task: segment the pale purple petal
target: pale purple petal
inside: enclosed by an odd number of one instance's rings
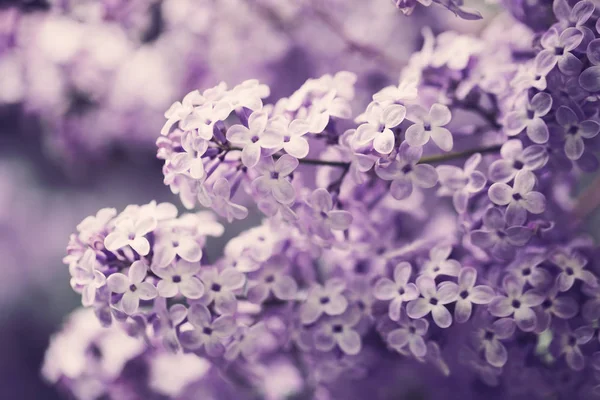
[[[413,182],[420,187],[425,188],[430,188],[436,185],[438,179],[436,171],[434,167],[428,164],[419,164],[414,166],[412,171],[413,177]]]
[[[442,305],[432,307],[431,311],[434,322],[441,328],[445,328],[449,327],[452,323],[452,317],[449,311]]]
[[[147,274],[147,267],[143,261],[137,261],[133,262],[128,272],[128,278],[131,283],[139,283],[143,281]]]
[[[343,210],[333,210],[328,213],[328,218],[331,225],[331,229],[336,230],[340,230],[340,231],[348,229],[352,222],[353,218],[351,213],[347,211]]]
[[[136,312],[139,306],[139,297],[134,293],[130,291],[127,291],[123,296],[121,301],[121,305],[125,313],[130,315]]]
[[[219,278],[220,284],[229,290],[233,290],[241,288],[244,284],[245,280],[245,275],[239,271],[233,268],[227,268],[220,273]]]
[[[453,137],[451,133],[448,129],[440,127],[433,127],[431,131],[431,137],[435,144],[441,149],[445,151],[450,151],[453,147]]]
[[[498,205],[506,205],[510,203],[512,199],[512,188],[504,183],[495,183],[488,189],[488,195],[491,201]]]
[[[269,293],[269,289],[267,285],[261,284],[256,284],[248,289],[247,296],[249,301],[256,304],[260,304],[265,301],[268,297]]]
[[[394,148],[395,144],[395,138],[393,132],[389,129],[386,128],[375,137],[373,141],[373,148],[378,152],[382,154],[387,154],[391,153]]]
[[[397,284],[402,285],[406,285],[409,279],[412,272],[412,267],[410,263],[406,262],[402,262],[397,264],[394,270],[394,280]]]
[[[184,280],[179,284],[179,290],[181,291],[182,295],[190,299],[198,299],[203,296],[204,292],[204,286],[198,278],[194,277],[189,278]]]
[[[506,363],[508,359],[508,355],[506,349],[502,343],[497,340],[492,340],[486,344],[485,349],[485,357],[487,362],[491,365],[497,368],[502,368]]]
[[[507,298],[502,296],[497,296],[489,303],[488,307],[490,313],[495,316],[500,317],[507,317],[513,314],[513,309],[511,305],[511,301]]]
[[[428,314],[431,310],[431,306],[428,299],[420,298],[409,302],[406,309],[408,316],[414,319],[421,318]]]
[[[295,170],[299,166],[299,161],[295,158],[287,154],[282,156],[276,161],[274,169],[278,172],[280,177],[284,177],[287,176]]]
[[[549,136],[549,131],[547,126],[545,122],[539,117],[535,117],[527,123],[526,132],[527,135],[534,143],[541,144],[548,142]]]
[[[461,290],[468,290],[472,288],[475,284],[477,276],[477,270],[472,267],[465,267],[460,270],[458,277],[458,283]]]
[[[282,300],[292,300],[296,295],[298,289],[296,281],[292,278],[288,276],[282,276],[275,281],[272,287],[272,291],[276,297]]]
[[[150,245],[148,241],[145,237],[136,237],[135,239],[129,242],[130,245],[132,249],[136,251],[139,255],[144,256],[148,254],[150,250]]]
[[[425,130],[422,124],[413,124],[406,129],[405,135],[405,139],[408,144],[413,147],[419,147],[425,145],[429,141],[430,137],[430,132]]]
[[[373,292],[374,297],[379,300],[390,300],[394,298],[397,294],[397,288],[394,282],[387,278],[380,278],[375,285]]]
[[[491,302],[495,295],[494,291],[490,286],[480,285],[473,288],[470,292],[469,300],[475,304],[487,304]]]
[[[128,277],[123,274],[119,273],[111,274],[107,279],[107,285],[110,290],[115,293],[125,293],[128,289],[129,285],[129,281]]]
[[[531,308],[522,307],[516,310],[515,309],[514,317],[517,325],[522,331],[527,332],[531,332],[536,329],[537,320],[536,315]]]
[[[157,286],[158,294],[162,297],[169,298],[173,297],[177,295],[179,291],[177,284],[176,284],[170,280],[162,280],[158,282]]]
[[[345,353],[351,355],[355,355],[359,353],[361,348],[361,338],[359,334],[355,331],[350,329],[345,329],[338,337],[338,344],[341,350]]]
[[[460,300],[460,299],[456,302],[454,314],[457,323],[462,323],[466,322],[470,318],[472,310],[472,305],[470,301],[466,300]]]
[[[403,329],[397,329],[390,332],[387,336],[387,340],[390,345],[397,348],[401,348],[405,346],[409,341],[410,336],[407,330]]]
[[[138,283],[136,293],[141,300],[150,300],[154,298],[158,295],[157,290],[155,286],[148,282],[143,282],[139,284]]]
[[[106,236],[104,241],[104,245],[107,250],[114,252],[125,246],[129,244],[129,238],[124,233],[116,231],[118,232],[113,232]]]
[[[390,189],[390,193],[395,199],[400,200],[405,199],[410,196],[413,191],[413,185],[412,181],[406,177],[404,177],[393,180]]]

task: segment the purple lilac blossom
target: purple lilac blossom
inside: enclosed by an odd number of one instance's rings
[[[278,88],[250,79],[230,88],[224,82],[201,92],[193,90],[165,113],[166,122],[157,140],[158,158],[164,161],[164,182],[189,210],[203,204],[231,223],[236,219],[248,219],[257,208],[265,217],[261,224],[238,235],[226,245],[223,257],[209,261],[203,254],[207,236],[223,233],[214,217],[178,216],[173,206],[153,203],[129,207],[119,214],[109,208],[85,220],[71,238],[65,260],[73,277],[73,286],[104,324],[127,329],[158,351],[169,350],[206,360],[249,399],[268,389],[269,372],[287,374],[298,398],[397,398],[407,389],[393,386],[394,379],[416,382],[420,391],[434,398],[447,398],[448,378],[456,381],[456,397],[479,398],[492,392],[500,398],[560,398],[565,388],[547,384],[561,375],[589,381],[572,396],[583,396],[597,385],[598,313],[597,247],[588,241],[572,240],[582,228],[572,221],[572,207],[565,193],[573,188],[582,172],[572,166],[591,165],[598,122],[594,96],[600,91],[595,70],[596,44],[589,35],[596,19],[589,1],[571,7],[556,1],[555,19],[538,42],[532,30],[504,14],[478,35],[424,32],[424,45],[398,74],[398,85],[386,86],[356,108],[359,75],[346,71],[309,79],[288,97],[271,96]],[[397,3],[407,14],[415,4]],[[195,217],[197,232],[177,228],[194,226]],[[522,12],[535,12],[529,5]]]

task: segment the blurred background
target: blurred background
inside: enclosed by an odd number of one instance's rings
[[[308,78],[347,69],[359,75],[357,107],[364,106],[371,93],[398,80],[398,73],[412,52],[420,47],[422,26],[431,26],[435,33],[449,29],[477,33],[495,13],[493,5],[473,4],[486,16],[482,22],[462,21],[441,7],[418,8],[410,18],[403,16],[389,0],[32,0],[0,0],[0,399],[57,399],[61,396],[41,380],[39,370],[50,335],[59,329],[64,317],[79,305],[79,297],[70,290],[68,270],[62,261],[69,235],[83,218],[106,206],[121,210],[130,203],[146,203],[151,200],[179,202],[162,183],[161,163],[155,158],[155,141],[164,122],[163,113],[173,102],[195,88],[205,89],[223,80],[231,86],[253,77],[271,86],[271,101],[290,94]]]

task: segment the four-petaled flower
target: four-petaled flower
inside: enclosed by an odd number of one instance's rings
[[[434,167],[428,164],[417,164],[421,157],[423,152],[422,147],[411,147],[407,142],[403,142],[400,146],[397,156],[393,161],[385,163],[381,163],[376,166],[376,174],[382,179],[387,180],[391,180],[390,192],[393,197],[398,200],[404,199],[410,196],[413,190],[414,185],[424,188],[432,188],[437,182],[438,178],[437,173]]]
[[[289,204],[293,202],[295,197],[295,190],[290,181],[286,178],[298,167],[299,163],[297,159],[289,155],[285,154],[279,158],[275,163],[271,157],[268,157],[263,164],[259,164],[257,167],[263,175],[255,179],[252,183],[253,188],[260,196],[265,197],[271,195],[279,202],[283,204]]]
[[[267,332],[267,328],[262,321],[251,326],[242,325],[238,326],[233,335],[231,343],[227,345],[224,357],[227,360],[235,360],[241,355],[247,360],[251,361],[260,353],[260,348],[258,345]]]
[[[156,242],[152,262],[152,267],[162,268],[170,264],[178,256],[182,259],[191,262],[198,262],[202,257],[202,248],[199,242],[190,236],[189,230],[174,231],[161,232],[156,235]]]
[[[182,135],[181,145],[184,151],[174,154],[172,158],[169,161],[170,165],[174,172],[181,173],[185,171],[189,171],[190,176],[195,179],[201,179],[205,177],[204,162],[202,158],[208,149],[208,141],[199,137],[195,137],[192,131],[187,131]]]
[[[543,72],[543,75],[547,75],[557,64],[560,71],[566,75],[576,75],[581,71],[582,63],[574,54],[570,53],[579,46],[583,39],[583,35],[581,31],[571,26],[560,33],[557,27],[552,27],[545,32],[541,39],[541,43],[544,48],[536,57],[536,62],[540,67]]]
[[[495,297],[488,306],[488,308],[491,314],[498,317],[508,317],[513,315],[517,325],[522,331],[531,332],[535,330],[537,322],[536,315],[532,308],[540,305],[544,301],[544,297],[533,289],[523,292],[523,283],[518,279],[512,275],[507,275],[502,282],[503,287],[506,294],[505,296],[500,295]]]
[[[248,210],[246,207],[236,204],[231,201],[231,186],[228,180],[224,178],[220,178],[213,184],[213,198],[211,202],[213,210],[218,214],[226,218],[230,223],[235,219],[245,219],[248,215]]]
[[[157,289],[150,282],[144,282],[147,272],[147,267],[143,261],[138,260],[132,263],[129,269],[127,276],[121,273],[115,273],[109,276],[106,282],[109,289],[114,293],[123,294],[121,301],[121,306],[124,312],[130,315],[136,312],[139,306],[139,300],[149,300],[154,299],[157,295]]]
[[[198,350],[203,347],[208,355],[214,357],[221,356],[225,352],[225,348],[222,342],[226,339],[232,336],[235,331],[236,327],[234,320],[231,316],[221,316],[213,320],[210,312],[207,307],[201,304],[193,304],[188,311],[188,320],[194,329],[182,331],[180,335],[180,341],[183,347],[193,350]]]
[[[375,285],[373,292],[374,297],[379,300],[390,301],[388,314],[391,320],[398,321],[401,314],[401,307],[404,302],[414,300],[418,297],[419,292],[415,284],[408,282],[412,272],[412,266],[407,262],[401,262],[394,268],[394,281],[384,277],[378,280]]]
[[[549,138],[549,131],[545,121],[542,118],[550,112],[553,101],[551,95],[544,92],[540,92],[533,96],[531,100],[527,102],[527,97],[524,97],[518,108],[524,111],[514,111],[508,114],[505,121],[506,129],[506,133],[510,136],[514,136],[520,134],[524,129],[527,135],[534,143],[541,144],[546,143]]]
[[[410,319],[404,313],[398,322],[399,328],[393,330],[387,334],[387,343],[393,348],[399,351],[403,351],[406,345],[414,357],[421,358],[425,356],[427,352],[427,347],[423,338],[427,332],[429,325],[426,319]]]
[[[420,275],[428,276],[434,279],[440,275],[452,276],[454,277],[458,276],[461,267],[460,263],[456,260],[448,258],[452,252],[452,246],[447,246],[439,245],[430,249],[429,254],[429,259],[424,261],[420,271]]]
[[[239,124],[231,126],[228,130],[226,136],[228,141],[237,146],[242,146],[241,158],[242,162],[246,167],[251,168],[257,165],[260,159],[262,147],[261,138],[265,131],[268,121],[268,114],[263,111],[254,111],[248,119],[248,127]]]
[[[491,287],[484,285],[474,286],[477,278],[477,270],[471,267],[466,267],[461,269],[458,278],[458,286],[459,290],[454,312],[454,315],[456,322],[461,323],[468,321],[472,312],[472,304],[487,304],[491,302],[495,295],[494,291]]]
[[[415,123],[406,129],[406,140],[410,146],[419,147],[428,143],[431,138],[438,147],[445,151],[450,151],[453,146],[453,138],[451,132],[447,129],[443,127],[451,121],[451,113],[447,106],[439,104],[433,104],[428,112],[420,106],[416,106],[409,110],[408,119]]]
[[[585,149],[584,139],[591,139],[597,136],[600,131],[600,125],[598,122],[591,120],[587,120],[581,121],[572,109],[566,106],[560,106],[556,113],[556,120],[560,126],[564,129],[565,135],[564,151],[567,157],[572,160],[577,160],[581,158]]]
[[[329,239],[333,237],[332,230],[341,231],[348,229],[353,219],[351,213],[345,210],[337,210],[333,209],[333,202],[331,194],[327,190],[322,188],[318,188],[312,192],[307,202],[312,212],[312,218],[308,222],[310,231],[324,239]]]
[[[578,313],[579,309],[577,302],[571,296],[558,296],[559,292],[558,287],[555,285],[546,293],[545,298],[541,304],[534,308],[537,320],[536,333],[542,333],[550,327],[553,315],[561,319],[567,320],[573,318]]]
[[[306,300],[302,305],[300,311],[300,319],[303,324],[310,324],[318,320],[324,314],[334,316],[342,314],[348,306],[348,301],[342,293],[345,289],[345,285],[344,281],[336,278],[332,278],[326,282],[324,286],[320,285],[313,286],[309,292]]]
[[[516,325],[514,320],[510,318],[500,318],[493,322],[488,318],[483,317],[475,321],[476,329],[474,333],[475,338],[479,347],[483,348],[484,352],[484,356],[487,362],[494,367],[501,368],[505,365],[508,359],[508,354],[506,348],[501,340],[511,339],[516,329]]]
[[[377,102],[371,102],[368,107],[364,115],[366,123],[360,125],[356,130],[355,145],[361,147],[366,145],[372,142],[374,150],[382,154],[387,154],[391,153],[395,146],[395,137],[392,129],[399,125],[404,119],[406,115],[406,108],[398,104],[392,104],[385,106]]]
[[[96,252],[92,249],[87,249],[84,253],[78,264],[73,266],[71,270],[72,277],[71,282],[72,287],[82,287],[81,291],[82,295],[82,305],[88,307],[94,304],[97,289],[105,285],[106,281],[106,276],[95,268],[98,264],[96,257]]]
[[[573,285],[576,279],[579,279],[591,287],[598,287],[598,281],[594,274],[588,270],[584,269],[588,262],[587,258],[577,252],[572,252],[570,255],[563,251],[555,251],[550,257],[550,261],[559,267],[562,271],[557,278],[558,289],[563,292],[569,290]]]
[[[187,298],[192,299],[199,299],[204,293],[204,286],[200,280],[195,276],[201,269],[199,262],[191,262],[181,259],[171,265],[161,268],[153,266],[152,271],[161,279],[157,285],[157,289],[160,296],[168,298],[173,297],[180,293]]]
[[[331,317],[325,320],[321,321],[314,335],[315,347],[321,351],[330,351],[337,344],[344,354],[355,355],[360,352],[362,343],[360,335],[352,328],[361,320],[361,314],[359,310],[355,308],[348,308],[342,315]]]
[[[294,158],[301,159],[307,156],[309,152],[309,143],[304,137],[308,132],[309,127],[306,121],[301,119],[297,119],[290,121],[284,117],[275,117],[269,123],[261,139],[261,147],[275,151],[282,149]]]
[[[533,171],[541,168],[546,165],[549,157],[545,147],[540,145],[532,145],[523,149],[523,145],[521,141],[517,139],[513,139],[504,143],[500,151],[502,159],[494,161],[489,167],[488,176],[494,182],[508,182],[512,180],[520,170],[524,170]]]
[[[267,300],[271,292],[275,298],[285,301],[295,299],[298,287],[296,281],[290,276],[286,274],[286,258],[275,256],[268,260],[258,271],[248,273],[248,284],[247,297],[250,302],[259,304]]]
[[[235,292],[242,288],[245,283],[245,275],[233,268],[226,268],[219,273],[214,267],[201,270],[200,275],[201,280],[204,284],[204,294],[198,301],[207,306],[214,302],[214,308],[220,314],[227,315],[231,315],[235,313],[237,309],[237,302]]]
[[[484,174],[476,169],[482,158],[481,154],[476,153],[465,162],[464,168],[448,165],[439,166],[436,169],[441,187],[438,191],[438,195],[451,195],[455,209],[459,213],[464,213],[467,209],[468,201],[472,194],[478,193],[485,187],[487,180]]]
[[[515,246],[519,247],[525,245],[530,239],[532,235],[532,230],[521,225],[522,221],[506,221],[503,212],[497,208],[491,208],[483,215],[483,225],[482,229],[475,230],[470,233],[471,242],[476,246],[486,249],[490,249],[493,256],[502,259],[509,259],[515,253]]]
[[[421,276],[416,279],[416,284],[422,297],[409,302],[406,309],[408,316],[414,319],[419,319],[431,313],[434,321],[440,328],[448,328],[452,322],[452,317],[445,305],[456,301],[458,294],[458,287],[456,283],[449,281],[441,282],[437,287],[433,278],[426,276]]]
[[[503,206],[508,205],[506,212],[506,219],[514,221],[524,221],[528,211],[533,214],[539,214],[545,211],[546,200],[544,195],[539,192],[533,191],[536,180],[535,176],[531,171],[523,170],[517,173],[512,188],[507,184],[500,182],[494,183],[490,188],[488,192],[489,197],[495,204]]]
[[[145,256],[150,252],[150,245],[145,235],[154,230],[157,225],[157,221],[154,216],[143,213],[136,218],[127,217],[116,223],[115,230],[106,236],[104,243],[107,250],[114,252],[128,245],[140,255]]]

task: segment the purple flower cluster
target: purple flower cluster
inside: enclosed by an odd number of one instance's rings
[[[83,221],[71,239],[65,260],[71,271],[73,287],[106,326],[114,319],[160,351],[181,352],[207,360],[250,398],[269,398],[269,373],[284,364],[292,370],[289,385],[296,397],[365,399],[364,389],[400,380],[417,382],[432,397],[448,398],[436,388],[447,386],[449,374],[461,384],[460,397],[477,398],[492,393],[503,398],[562,398],[565,392],[582,399],[600,391],[600,373],[598,249],[581,235],[572,220],[572,206],[563,199],[580,172],[597,168],[594,143],[600,127],[596,103],[596,22],[593,3],[583,0],[572,7],[555,3],[556,22],[538,39],[532,31],[507,15],[500,16],[478,37],[447,32],[435,37],[427,30],[422,50],[412,56],[397,84],[380,89],[358,114],[353,109],[357,76],[349,71],[307,80],[297,91],[273,104],[265,104],[271,88],[252,79],[230,88],[224,83],[203,91],[192,91],[169,108],[157,144],[166,183],[186,208],[209,207],[230,223],[247,218],[256,207],[266,220],[230,240],[218,260],[207,260],[202,251],[207,236],[222,235],[223,227],[207,212],[178,217],[174,205],[153,203],[129,207],[120,214],[109,208]],[[376,391],[376,398],[409,396],[409,386]],[[425,363],[427,372],[411,377]]]

